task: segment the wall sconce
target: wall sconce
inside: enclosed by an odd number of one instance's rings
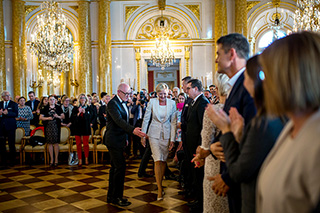
[[[77,80],[75,79],[76,80],[70,79],[70,84],[75,87],[79,87],[79,84]]]

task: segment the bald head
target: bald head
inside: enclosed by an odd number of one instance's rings
[[[130,87],[128,84],[124,83],[120,83],[118,86],[118,90],[126,91],[131,88]]]
[[[129,97],[131,90],[129,85],[125,83],[120,83],[122,84],[119,84],[117,92],[117,94],[120,98],[123,101],[127,101]]]

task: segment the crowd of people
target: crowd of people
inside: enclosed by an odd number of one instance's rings
[[[223,36],[217,40],[217,67],[216,84],[204,90],[201,81],[188,76],[182,79],[182,93],[178,87],[170,89],[166,83],[159,83],[153,92],[149,93],[144,89],[140,92],[134,93],[128,84],[120,83],[116,93],[111,97],[101,92],[101,102],[96,94],[88,95],[80,94],[77,100],[64,96],[59,100],[53,95],[36,100],[34,92],[29,92],[29,102],[23,97],[16,97],[17,104],[10,100],[10,95],[6,90],[2,94],[3,100],[0,104],[0,127],[2,163],[6,163],[5,141],[8,137],[10,152],[10,163],[14,162],[14,131],[17,126],[25,129],[26,136],[30,133],[30,125],[44,125],[46,141],[49,145],[50,163],[53,167],[58,165],[58,150],[57,146],[60,126],[68,126],[75,137],[81,166],[82,164],[82,143],[84,148],[85,164],[88,164],[88,139],[92,132],[106,126],[104,141],[108,148],[110,157],[109,187],[106,202],[121,206],[128,206],[132,203],[123,197],[123,192],[127,158],[142,159],[138,173],[138,177],[152,177],[145,171],[151,155],[154,162],[154,173],[157,186],[157,201],[161,202],[166,199],[163,181],[170,173],[169,166],[175,166],[180,170],[178,179],[182,189],[179,194],[191,199],[188,204],[191,212],[244,213],[257,212],[261,213],[278,212],[319,212],[320,186],[320,166],[320,144],[318,139],[320,130],[320,73],[316,63],[320,55],[320,36],[314,33],[303,32],[290,35],[274,42],[259,55],[249,58],[249,43],[243,35],[235,33]],[[167,163],[169,152],[172,152],[172,161]]]

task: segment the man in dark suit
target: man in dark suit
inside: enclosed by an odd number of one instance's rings
[[[224,73],[230,78],[228,82],[231,89],[227,97],[223,110],[228,114],[229,114],[230,107],[235,107],[245,120],[245,125],[256,115],[256,109],[253,100],[243,85],[246,61],[249,57],[249,44],[246,38],[242,34],[233,33],[219,38],[217,42],[217,55],[216,62],[218,65],[218,73]],[[228,197],[229,209],[231,213],[236,213],[241,212],[241,194],[240,185],[233,182],[230,177],[225,163],[221,162],[220,166],[221,174],[215,176],[213,187],[218,194],[226,194],[227,192]],[[216,158],[223,159],[224,157],[223,150],[218,138],[217,138],[211,146],[211,151]]]
[[[100,106],[99,111],[99,117],[100,127],[100,131],[105,125],[106,127],[106,107],[108,103],[111,99],[112,98],[108,95],[104,95],[106,96],[99,102],[103,101],[104,104]]]
[[[192,157],[193,156],[188,156],[188,153],[186,143],[186,139],[187,119],[187,115],[189,107],[192,101],[192,98],[188,97],[186,98],[181,114],[181,122],[178,126],[178,128],[180,124],[181,132],[182,132],[181,137],[182,142],[183,146],[184,158],[182,161],[180,171],[182,178],[184,182],[184,190],[179,192],[179,194],[183,194],[187,196],[188,197],[192,196],[192,179],[191,177],[192,175],[188,168],[189,168],[189,162],[191,161]],[[192,79],[190,76],[185,76],[182,80],[183,91],[187,94],[188,94],[187,90],[187,86],[188,82]]]
[[[202,93],[202,85],[201,81],[196,79],[191,79],[188,83],[186,88],[189,96],[192,100],[191,104],[189,107],[187,117],[186,142],[189,157],[193,157],[196,152],[197,147],[201,145],[201,133],[204,113],[205,109],[209,102],[206,97]],[[203,209],[203,185],[204,171],[204,167],[196,168],[190,162],[189,167],[192,172],[192,183],[194,189],[196,193],[196,200],[190,205],[192,206],[191,211],[194,212],[201,212]]]
[[[3,100],[3,101],[0,102],[0,144],[1,160],[2,164],[6,167],[7,160],[6,153],[6,138],[8,138],[9,149],[10,153],[10,165],[12,166],[14,165],[16,152],[15,145],[15,131],[17,127],[16,124],[16,119],[15,119],[18,115],[18,104],[12,101],[10,101],[10,93],[7,91],[3,91],[1,95]]]
[[[125,174],[126,164],[125,157],[123,154],[125,147],[128,142],[128,134],[132,134],[136,135],[140,137],[146,137],[145,133],[141,132],[141,128],[137,127],[136,128],[128,124],[129,120],[129,111],[127,107],[126,102],[131,92],[129,85],[122,83],[118,86],[117,95],[111,99],[107,106],[107,125],[104,142],[107,146],[109,150],[110,155],[111,167],[109,174],[109,187],[107,197],[107,202],[112,203],[119,206],[127,206],[131,204],[128,200],[123,198],[123,193]]]
[[[24,104],[28,106],[31,108],[33,114],[33,118],[34,119],[30,120],[30,124],[33,125],[38,126],[39,124],[39,115],[36,113],[40,113],[40,111],[37,112],[38,104],[41,102],[37,100],[36,101],[35,93],[32,91],[31,90],[28,94],[29,98],[29,101],[28,101]]]

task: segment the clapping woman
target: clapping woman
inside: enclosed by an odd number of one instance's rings
[[[56,100],[54,96],[50,94],[49,99],[49,104],[43,108],[40,112],[40,120],[42,120],[44,125],[45,134],[46,142],[47,143],[49,147],[50,161],[50,166],[57,166],[58,164],[59,145],[58,144],[60,141],[60,132],[61,120],[64,119],[64,115],[62,111],[60,106],[56,105]],[[53,151],[55,154],[55,159],[53,159]]]
[[[246,127],[243,131],[244,124],[244,120],[238,112],[237,109],[232,107],[229,112],[229,117],[221,110],[214,109],[213,106],[209,106],[207,110],[208,116],[217,127],[221,130],[222,134],[220,140],[223,150],[230,177],[235,182],[241,184],[242,212],[248,213],[252,213],[256,212],[255,205],[256,180],[261,166],[270,151],[275,143],[284,125],[285,120],[278,117],[270,119],[266,115],[264,100],[263,83],[264,78],[261,73],[261,68],[258,63],[258,56],[254,56],[247,61],[246,69],[244,75],[245,76],[244,85],[249,93],[254,99],[257,110],[257,114]]]
[[[84,94],[80,94],[78,100],[79,100],[79,104],[78,106],[74,106],[72,113],[72,119],[75,137],[76,141],[78,157],[79,157],[79,166],[82,166],[82,142],[85,156],[85,164],[88,165],[89,163],[88,159],[89,153],[89,137],[91,134],[91,129],[90,124],[92,119],[93,113],[90,106],[88,104],[88,99],[86,95]]]
[[[25,132],[25,135],[28,136],[30,132],[30,120],[34,119],[33,118],[33,116],[32,111],[30,107],[25,105],[26,100],[23,96],[18,99],[18,117],[16,118],[17,122],[17,127],[21,127],[24,128]]]

